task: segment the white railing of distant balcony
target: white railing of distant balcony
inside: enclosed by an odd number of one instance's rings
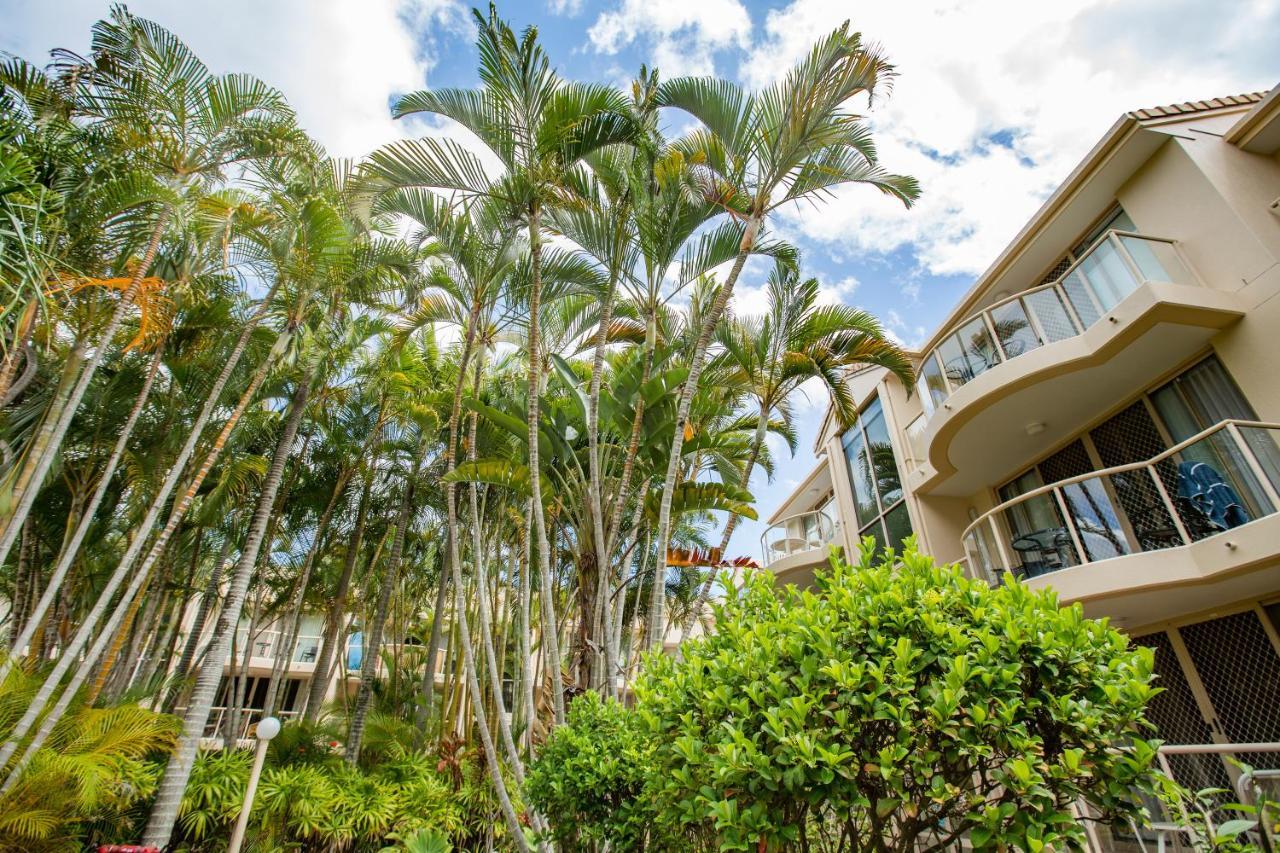
[[[215,706],[210,709],[203,736],[209,738],[225,736],[224,728],[229,722],[230,709],[224,706]],[[235,739],[244,740],[251,737],[253,728],[262,718],[263,709],[249,708],[241,708]],[[278,710],[273,714],[284,723],[299,717],[299,710]],[[185,712],[186,708],[177,708],[174,712],[180,714]]]
[[[243,657],[246,642],[251,642],[252,648],[250,655],[254,658],[274,658],[277,652],[277,645],[288,639],[283,632],[276,630],[267,630],[254,632],[250,641],[247,631],[241,630],[236,635],[235,654],[238,659]],[[318,635],[305,635],[299,634],[291,657],[293,663],[315,663],[317,659],[322,637]]]
[[[1113,229],[1106,232],[1055,281],[1018,293],[974,314],[925,355],[917,374],[917,388],[928,419],[957,389],[988,370],[1048,344],[1077,336],[1098,322],[1124,298],[1146,282],[1199,284],[1189,266],[1182,258],[1174,240]]]
[[[970,565],[994,583],[1007,571],[1025,579],[1071,567],[1130,554],[1176,548],[1218,535],[1280,511],[1280,424],[1227,419],[1145,461],[1099,470],[1034,489],[993,508],[975,520],[962,534]]]
[[[807,551],[824,548],[835,540],[836,525],[826,510],[813,510],[788,517],[767,528],[761,537],[763,560],[766,567],[782,558]]]

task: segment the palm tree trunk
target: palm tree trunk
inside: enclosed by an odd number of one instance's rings
[[[507,759],[518,786],[524,787],[524,768],[512,735],[502,693],[502,671],[494,648],[491,619],[491,607],[488,588],[489,582],[481,537],[481,516],[479,505],[477,484],[473,481],[470,485],[470,495],[472,522],[472,548],[476,571],[477,607],[481,642],[486,659],[489,689],[492,694],[497,725]],[[468,456],[474,461],[476,455],[478,415],[473,413],[470,425]],[[478,398],[480,388],[483,359],[477,356],[474,381],[474,394]]]
[[[275,448],[243,550],[233,575],[223,611],[215,628],[215,637],[208,656],[201,667],[193,694],[184,717],[184,729],[177,748],[171,756],[160,784],[143,843],[163,848],[169,841],[198,747],[222,673],[230,633],[237,625],[249,583],[274,505],[286,464],[305,410],[311,385],[316,378],[318,366],[308,366],[306,373],[295,391],[281,436]]]
[[[759,215],[752,214],[747,220],[738,255],[703,322],[693,353],[689,374],[682,388],[660,504],[658,527],[657,556],[650,603],[647,632],[647,643],[650,648],[662,648],[666,630],[665,597],[666,559],[670,536],[672,495],[680,466],[685,431],[693,397],[706,361],[706,354],[716,327],[723,314],[761,226]]]
[[[519,643],[521,662],[526,754],[531,762],[534,757],[534,723],[537,715],[534,697],[535,668],[531,648],[531,612],[532,590],[530,547],[530,537],[532,521],[532,500],[526,503],[523,532],[519,537],[520,555],[520,597],[519,606],[520,632]]]
[[[520,824],[507,791],[485,713],[482,694],[477,675],[476,664],[466,613],[466,603],[463,593],[464,586],[461,573],[458,537],[450,535],[450,561],[455,594],[455,617],[457,621],[462,643],[464,673],[470,695],[475,724],[481,740],[489,774],[511,834],[511,840],[521,853],[528,851]],[[456,529],[456,506],[450,503],[450,527]]]
[[[481,303],[477,299],[472,305],[464,334],[453,391],[448,428],[448,443],[445,448],[444,463],[446,475],[456,470],[456,457],[459,440],[459,426],[461,415],[461,405],[467,370],[479,331],[477,327],[481,309]],[[422,703],[419,718],[419,727],[431,718],[431,708],[434,696],[434,673],[447,597],[446,589],[452,567],[442,567],[438,584],[432,630],[425,666]],[[457,530],[456,483],[448,482],[445,487],[447,511],[447,538],[449,542],[445,556],[446,563],[452,560],[457,551],[456,544]]]
[[[59,454],[61,446],[73,418],[95,374],[123,321],[140,288],[141,282],[154,261],[165,229],[171,215],[167,209],[158,216],[143,256],[101,335],[78,380],[51,430],[32,448],[36,462],[32,476],[18,497],[17,505],[0,540],[0,565],[4,562],[22,525],[31,509],[45,477]]]
[[[367,719],[389,605],[398,575],[405,540],[413,509],[417,471],[417,464],[405,485],[391,548],[385,568],[373,619],[365,636],[360,682],[355,708],[351,718],[346,747],[346,761],[353,765],[358,761]],[[417,457],[421,459],[421,445],[419,445]]]
[[[304,560],[304,564],[296,583],[293,597],[289,605],[288,626],[283,643],[278,644],[264,703],[264,717],[274,713],[280,683],[294,655],[302,618],[303,604],[316,559],[327,536],[327,532],[338,501],[346,487],[352,469],[346,469],[339,475],[329,501],[317,524],[315,533]]]
[[[546,628],[544,640],[553,681],[552,703],[556,725],[562,725],[565,720],[560,648],[554,609],[552,567],[542,496],[539,452],[540,402],[542,363],[540,352],[541,255],[540,220],[538,208],[534,206],[530,212],[528,221],[531,259],[531,281],[529,302],[527,419],[528,423],[528,461],[535,533],[537,545],[537,562],[541,580],[543,617]]]
[[[337,581],[327,614],[322,645],[309,690],[303,718],[310,723],[318,719],[331,676],[333,663],[341,664],[341,650],[338,645],[341,638],[350,584],[361,548],[371,491],[374,465],[370,465],[365,477],[356,517],[344,559],[343,570]]]
[[[30,642],[36,623],[43,618],[54,599],[83,542],[106,493],[116,469],[125,451],[132,432],[145,406],[162,360],[163,347],[158,347],[149,367],[142,387],[127,418],[88,505],[84,509],[72,538],[63,549],[45,590],[23,630],[9,647],[15,651]],[[0,662],[0,683],[5,679],[12,665],[12,656]]]
[[[211,570],[180,659],[173,673],[173,683],[164,700],[163,707],[170,710],[182,689],[182,682],[186,679],[194,661],[208,617],[217,598],[222,576],[229,558],[234,542],[234,518],[226,534],[217,559]]]
[[[12,492],[3,508],[5,512],[18,511],[25,496],[30,496],[30,485],[45,457],[44,450],[52,439],[59,420],[69,404],[87,349],[87,342],[79,335],[63,365],[49,404],[40,420],[34,436],[21,455],[22,463],[12,474]],[[7,541],[13,527],[12,516],[0,536],[0,541]],[[44,484],[40,483],[36,486],[37,490]],[[20,531],[12,535],[20,535]],[[4,559],[0,557],[0,565]]]
[[[767,434],[768,424],[768,412],[760,411],[759,421],[744,468],[742,478],[743,488],[749,488],[750,479]],[[696,620],[700,617],[708,599],[716,574],[714,568],[709,571],[698,593],[689,614],[684,621],[679,642],[683,643]],[[739,519],[737,514],[731,513],[728,519],[723,533],[718,552],[723,558]]]
[[[211,391],[179,457],[171,467],[159,493],[155,496],[137,535],[70,643],[61,653],[54,668],[37,693],[32,703],[0,749],[0,768],[6,764],[31,726],[44,710],[61,680],[93,633],[97,622],[108,607],[115,591],[124,580],[147,539],[146,532],[150,530],[195,446],[199,434],[212,411],[232,366],[230,362]],[[220,455],[230,434],[263,380],[272,361],[269,356],[262,363],[207,454],[204,462],[182,497],[172,508],[168,523],[156,538],[148,555],[133,577],[105,626],[99,633],[59,702],[45,718],[26,753],[29,757],[48,736],[69,705],[74,694],[84,682],[133,599],[145,583],[150,571],[193,500],[201,484]],[[25,762],[25,757],[11,772],[1,792],[13,783]],[[281,348],[289,333],[286,329],[277,340],[277,348]],[[247,334],[240,339],[247,345]]]
[[[35,376],[38,363],[34,349],[29,342],[34,328],[38,303],[33,299],[25,308],[15,327],[12,344],[9,351],[0,367],[0,409],[8,405],[20,394]],[[14,379],[20,358],[24,364],[23,374],[15,383]]]
[[[600,323],[596,333],[592,373],[587,401],[586,426],[589,447],[588,506],[592,530],[592,544],[596,555],[595,564],[598,576],[592,622],[588,637],[595,642],[598,649],[608,644],[602,641],[604,602],[607,594],[609,566],[602,496],[599,445],[599,399],[603,378],[608,328],[612,319],[613,304],[617,286],[616,275],[611,275],[601,309]],[[591,687],[601,687],[608,670],[607,663],[602,664],[597,654],[593,659]]]

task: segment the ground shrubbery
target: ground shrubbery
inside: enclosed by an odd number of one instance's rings
[[[877,559],[869,543],[853,566],[836,559],[812,592],[774,590],[770,576],[758,573],[718,608],[716,632],[684,646],[681,659],[650,657],[638,686],[636,711],[584,698],[575,705],[568,726],[555,732],[531,772],[530,799],[552,820],[557,834],[586,848],[608,839],[614,849],[639,849],[638,837],[655,834],[683,837],[682,846],[726,850],[938,850],[962,833],[979,849],[1074,849],[1084,836],[1070,809],[1080,797],[1108,818],[1142,817],[1133,790],[1150,786],[1154,746],[1147,742],[1142,708],[1153,694],[1151,653],[1073,607],[1060,608],[1050,592],[1034,593],[1016,583],[993,589],[914,551]]]

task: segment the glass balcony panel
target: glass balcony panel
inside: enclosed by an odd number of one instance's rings
[[[827,513],[820,510],[816,510],[786,519],[766,529],[761,540],[766,566],[779,559],[803,552],[824,548],[834,541],[835,530],[833,521]]]
[[[997,549],[991,534],[990,523],[982,523],[964,537],[963,543],[969,564],[975,571],[975,576],[984,578],[993,583],[998,581],[1005,568],[1000,563]]]
[[[946,377],[956,386],[963,385],[1002,361],[981,316],[968,322],[938,348]]]
[[[1131,550],[1146,552],[1176,547],[1187,544],[1178,529],[1169,506],[1159,491],[1153,478],[1153,468],[1143,468],[1107,475],[1105,481],[1109,494],[1113,496],[1121,511],[1122,528]]]
[[[1192,541],[1204,539],[1270,514],[1275,510],[1257,478],[1249,467],[1242,448],[1236,444],[1229,431],[1224,429],[1211,434],[1156,464],[1156,468]]]
[[[930,353],[924,360],[920,368],[917,386],[926,415],[930,415],[948,398],[948,391],[941,367],[935,353]]]
[[[1194,279],[1181,260],[1173,244],[1163,241],[1130,236],[1117,236],[1120,242],[1138,268],[1144,281],[1165,282],[1184,284],[1194,284]]]
[[[1276,431],[1264,428],[1240,427],[1239,432],[1270,483],[1273,491],[1280,493],[1280,447],[1277,443]]]
[[[1140,284],[1111,239],[1107,239],[1096,245],[1090,253],[1084,257],[1068,278],[1080,276],[1091,290],[1103,310],[1111,310]]]
[[[1121,519],[1121,513],[1107,490],[1104,477],[1098,477],[1065,486],[1062,490],[1071,518],[1071,522],[1090,561],[1102,560],[1131,553],[1138,549],[1128,536]]]
[[[1011,359],[1037,348],[1041,345],[1040,338],[1032,326],[1023,305],[1020,300],[1014,300],[991,309],[990,314],[994,330],[1006,359]]]
[[[1034,315],[1049,343],[1060,341],[1074,336],[1080,332],[1063,302],[1063,297],[1057,288],[1048,288],[1023,296],[1023,301]]]
[[[1047,492],[1014,505],[998,513],[1004,529],[1009,532],[1006,547],[1015,563],[1011,568],[1015,575],[1024,578],[1034,577],[1076,565],[1080,562],[1072,541],[1070,532],[1052,492]]]
[[[1098,307],[1090,293],[1090,289],[1086,280],[1077,270],[1061,280],[1059,284],[1084,329],[1089,328],[1102,317]]]

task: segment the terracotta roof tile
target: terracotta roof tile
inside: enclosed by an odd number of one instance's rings
[[[1127,114],[1132,118],[1139,120],[1160,118],[1208,111],[1235,106],[1257,103],[1266,96],[1267,92],[1255,92],[1223,96],[1206,100],[1190,101],[1135,110]]]

